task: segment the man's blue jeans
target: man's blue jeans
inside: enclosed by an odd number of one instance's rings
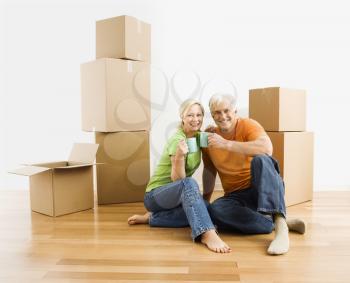
[[[246,189],[232,192],[214,201],[208,208],[209,212],[214,223],[218,229],[227,230],[248,234],[258,234],[271,233],[274,228],[273,220],[271,216],[277,213],[281,214],[286,218],[286,211],[284,199],[284,194],[285,190],[283,181],[279,173],[279,167],[277,161],[267,155],[258,155],[253,158],[251,162],[251,187]]]
[[[209,204],[204,202],[197,183],[191,176],[183,179],[173,182],[155,189],[145,194],[144,203],[148,211],[152,212],[149,221],[149,225],[155,227],[183,227],[190,226],[192,230],[192,239],[195,240],[198,236],[211,229],[215,229],[208,212],[207,207]]]

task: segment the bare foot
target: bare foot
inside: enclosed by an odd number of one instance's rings
[[[134,215],[128,218],[128,223],[129,225],[142,224],[148,224],[149,222],[150,214],[152,213],[148,212],[147,212],[143,215]]]
[[[224,242],[221,239],[218,235],[215,230],[208,230],[208,231],[202,234],[201,241],[204,244],[208,247],[208,249],[218,253],[228,253],[232,251],[230,247]]]

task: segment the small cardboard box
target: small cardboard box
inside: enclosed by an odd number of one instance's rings
[[[128,59],[147,62],[150,62],[151,58],[151,25],[130,16],[120,16],[102,20],[96,22],[96,59],[103,58],[107,58]]]
[[[314,136],[312,132],[267,132],[273,144],[273,157],[278,160],[280,166],[281,174],[285,184],[285,201],[287,206],[293,205],[311,200],[313,195],[313,146]]]
[[[149,130],[151,125],[150,114],[150,71],[148,63],[126,60],[105,58],[89,62],[81,65],[81,85],[82,107],[82,127],[84,131],[110,132],[125,131]]]
[[[99,149],[96,158],[97,162],[101,162],[104,164],[97,166],[97,188],[98,204],[106,204],[143,201],[145,190],[150,177],[149,137],[149,132],[145,131],[137,132],[95,133],[95,140],[99,145]]]
[[[25,165],[27,166],[8,172],[15,174],[22,175],[30,177],[30,193],[31,209],[36,212],[51,216],[58,216],[93,208],[94,204],[93,183],[93,167],[98,145],[94,144],[74,144],[67,162],[63,161]]]
[[[249,90],[249,117],[259,122],[266,131],[306,131],[306,91],[302,90],[291,89],[276,87],[270,87],[268,88],[253,89]]]

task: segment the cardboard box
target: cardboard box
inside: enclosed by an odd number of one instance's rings
[[[267,132],[273,144],[273,157],[278,160],[281,171],[281,175],[285,183],[285,197],[286,205],[288,206],[312,200],[313,192],[313,152],[314,136],[312,132]]]
[[[120,16],[102,20],[96,22],[96,58],[113,58],[128,59],[147,62],[150,62],[151,58],[151,25],[130,16]]]
[[[126,60],[105,58],[86,63],[81,65],[81,84],[82,106],[82,127],[84,131],[111,132],[149,130],[151,125],[150,114],[150,71],[148,63]]]
[[[36,212],[51,216],[58,216],[93,208],[94,204],[93,183],[93,169],[94,161],[98,145],[94,144],[74,144],[70,155],[67,161],[63,161],[44,163],[33,164],[8,172],[15,174],[22,175],[30,177],[30,193],[31,209]]]
[[[95,140],[99,145],[99,149],[96,158],[97,162],[101,162],[105,164],[97,166],[97,195],[99,204],[106,204],[143,201],[145,190],[150,177],[149,135],[148,131],[141,131],[137,132],[96,133],[95,134]]]
[[[249,92],[249,117],[259,122],[266,131],[306,131],[306,91],[303,90],[289,89],[277,87],[269,87],[271,88],[251,89]]]

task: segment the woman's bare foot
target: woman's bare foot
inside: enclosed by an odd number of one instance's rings
[[[218,253],[228,253],[232,251],[230,247],[224,242],[221,239],[218,235],[215,230],[209,230],[201,235],[201,242],[204,244],[211,250]]]
[[[142,224],[148,224],[149,222],[150,214],[152,213],[148,212],[147,212],[143,215],[134,215],[128,218],[128,223],[129,225]]]

